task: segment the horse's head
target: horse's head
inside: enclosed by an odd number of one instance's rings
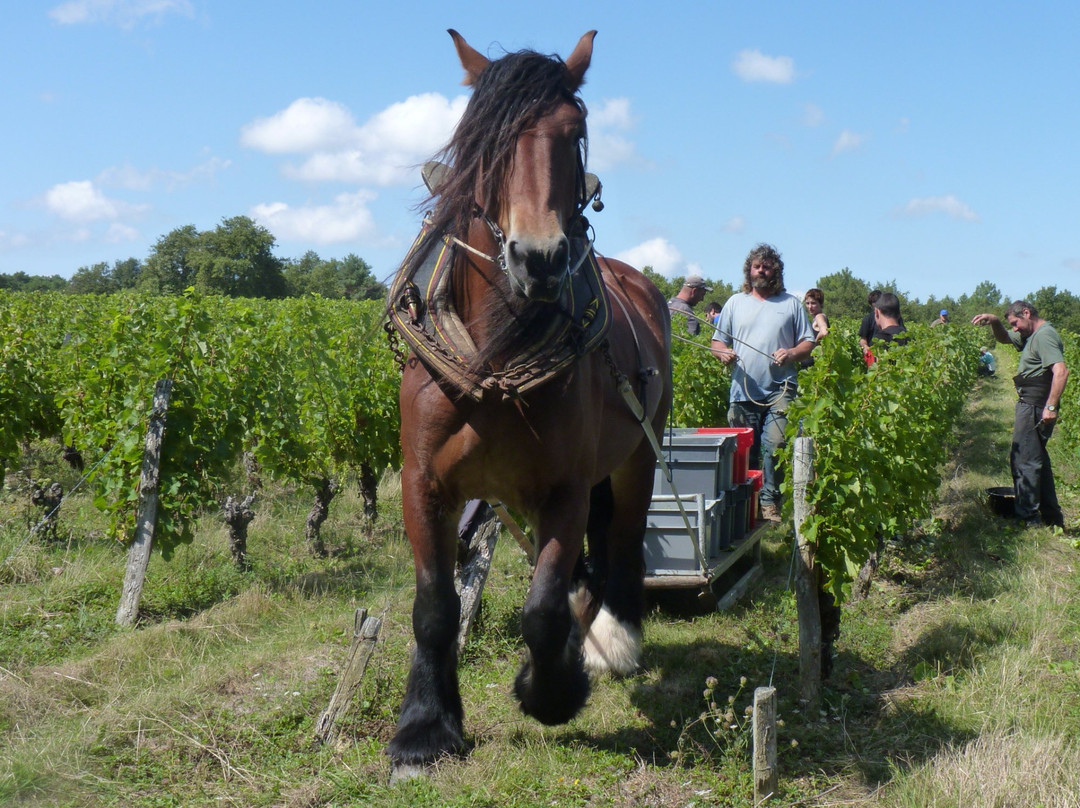
[[[576,96],[591,60],[594,31],[586,32],[566,61],[528,51],[509,54],[493,62],[472,48],[456,31],[450,31],[466,76],[464,83],[473,87],[473,95],[448,151],[452,153],[459,194],[466,192],[489,220],[498,226],[505,269],[512,289],[518,296],[535,301],[558,300],[568,277],[570,257],[568,232],[584,201],[585,107]]]

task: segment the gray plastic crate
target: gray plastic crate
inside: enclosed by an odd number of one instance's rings
[[[735,509],[732,497],[734,491],[726,491],[723,496],[723,504],[717,536],[717,551],[722,552],[728,550],[736,540],[735,532]]]
[[[713,499],[732,487],[733,463],[738,441],[734,435],[712,433],[700,434],[693,430],[676,430],[664,433],[663,454],[674,482],[675,492],[658,461],[654,473],[653,495],[671,495],[677,491],[679,495],[701,494],[707,499]]]
[[[724,536],[724,518],[728,504],[724,495],[708,499],[702,494],[679,495],[694,534],[692,539],[673,495],[654,495],[648,514],[644,545],[644,552],[647,575],[681,575],[707,572],[708,560],[716,557],[723,548]],[[695,552],[695,544],[707,566],[703,568]]]

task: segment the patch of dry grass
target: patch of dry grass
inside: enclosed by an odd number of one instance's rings
[[[1041,736],[1024,733],[994,732],[984,734],[965,744],[944,749],[893,786],[887,787],[877,796],[875,804],[898,808],[1004,808],[1008,806],[1038,806],[1042,808],[1077,808],[1080,804],[1080,749],[1075,740],[1058,735]]]

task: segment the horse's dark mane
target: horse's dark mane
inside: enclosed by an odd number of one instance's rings
[[[424,208],[435,202],[431,215],[432,244],[447,233],[465,235],[475,210],[477,182],[481,175],[486,177],[484,210],[493,217],[499,213],[494,207],[501,194],[517,138],[559,103],[568,101],[584,109],[584,105],[567,86],[568,73],[562,58],[523,50],[491,62],[476,81],[466,109],[450,141],[434,158],[451,166],[443,184],[417,207]],[[414,257],[413,265],[422,263],[423,255]],[[586,138],[582,136],[582,149],[586,149]],[[409,266],[405,269],[411,272],[415,267]]]
[[[450,141],[435,157],[451,167],[441,185],[418,206],[425,207],[433,203],[428,244],[437,244],[447,234],[465,237],[476,212],[476,190],[482,176],[484,198],[480,201],[485,212],[493,218],[497,216],[518,137],[561,103],[572,103],[584,111],[584,105],[568,84],[569,74],[561,57],[524,50],[508,54],[490,63],[477,78],[467,107]],[[530,343],[535,332],[542,329],[559,306],[547,304],[508,308],[498,295],[493,299],[490,317],[501,326],[494,331],[488,344],[481,347],[480,363],[484,364]],[[417,252],[403,269],[411,276],[424,261],[426,252]],[[578,182],[582,182],[588,140],[583,132],[579,147],[580,175]],[[583,196],[583,188],[578,188],[578,196]]]

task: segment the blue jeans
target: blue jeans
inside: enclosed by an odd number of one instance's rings
[[[776,452],[785,445],[786,411],[795,394],[794,389],[767,406],[745,401],[731,402],[728,413],[729,426],[754,428],[754,442],[750,455],[750,468],[763,470],[763,486],[759,498],[761,504],[781,505],[779,486],[784,473],[776,468]]]

